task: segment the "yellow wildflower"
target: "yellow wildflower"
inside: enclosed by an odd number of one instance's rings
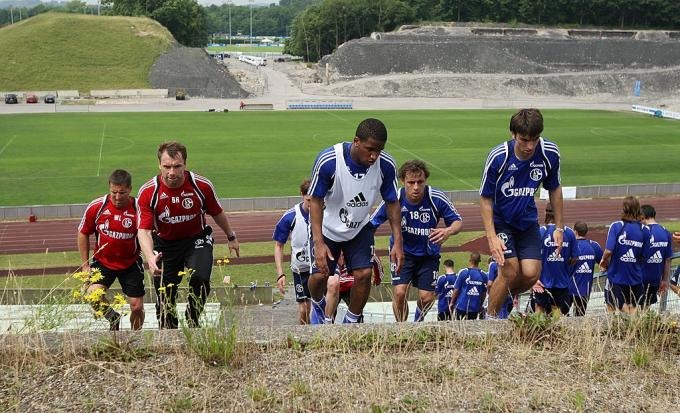
[[[121,307],[126,304],[126,300],[124,296],[122,294],[118,293],[116,294],[115,295],[113,301],[112,306],[120,308]]]
[[[99,288],[89,293],[84,296],[85,300],[91,303],[95,303],[100,302],[105,293],[104,289]]]
[[[166,287],[164,286],[162,286],[158,288],[158,292],[160,293],[164,293],[166,291]]]
[[[225,257],[223,260],[223,262],[225,265],[229,263],[230,261],[229,259]]]
[[[76,289],[72,291],[72,296],[74,299],[78,299],[82,298],[82,294],[81,291]]]
[[[89,272],[81,271],[73,273],[72,277],[83,282],[87,282],[89,279]]]
[[[105,277],[101,274],[100,270],[94,270],[91,274],[89,278],[89,281],[94,283],[101,280]]]
[[[99,318],[103,317],[103,311],[99,310],[98,310],[96,311],[95,312],[95,318]]]
[[[170,283],[166,285],[168,286],[166,287],[170,288],[176,285],[174,283]]]

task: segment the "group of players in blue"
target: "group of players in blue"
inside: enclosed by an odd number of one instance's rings
[[[586,238],[588,229],[585,223],[577,222],[572,229],[564,226],[559,148],[555,144],[542,138],[543,118],[538,109],[522,109],[511,117],[509,128],[513,138],[491,149],[485,164],[480,187],[481,214],[491,255],[488,274],[479,268],[481,258],[479,252],[472,252],[467,267],[455,274],[452,260],[444,261],[446,274],[439,276],[441,244],[462,230],[462,218],[444,192],[427,184],[430,173],[425,163],[419,160],[406,161],[398,170],[393,158],[383,151],[387,138],[386,126],[378,119],[366,119],[359,124],[353,142],[342,142],[322,151],[316,158],[310,180],[300,188],[304,201],[285,213],[274,231],[277,282],[283,292],[286,276],[282,268],[283,246],[292,233],[292,269],[295,283],[296,299],[300,305],[300,323],[325,324],[334,320],[328,316],[326,294],[329,279],[334,273],[341,253],[347,270],[354,278],[343,323],[361,322],[364,308],[369,296],[374,252],[374,233],[387,220],[392,231],[389,254],[393,289],[393,310],[396,321],[406,321],[409,313],[407,297],[411,286],[419,289],[414,321],[422,321],[437,299],[438,319],[507,318],[518,294],[532,289],[531,306],[535,311],[568,313],[573,304],[575,315],[584,315],[592,286],[594,266],[608,271],[608,302],[613,310],[632,312],[637,306],[649,306],[658,294],[668,288],[672,235],[655,222],[653,208],[641,210],[637,198],[625,198],[622,220],[611,224],[604,252],[597,243]],[[549,193],[545,227],[540,227],[534,195],[541,184]],[[371,210],[381,197],[383,201],[371,215]]]

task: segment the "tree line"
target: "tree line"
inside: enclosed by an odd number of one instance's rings
[[[101,14],[151,17],[168,28],[178,42],[186,46],[204,47],[211,33],[228,34],[230,19],[232,33],[250,34],[251,11],[253,35],[290,36],[285,51],[315,61],[349,40],[366,36],[375,31],[390,31],[403,24],[426,22],[481,22],[575,27],[584,25],[611,28],[680,29],[680,1],[676,0],[281,0],[264,7],[239,6],[226,4],[203,7],[194,0],[102,0]],[[79,0],[72,0],[66,3],[44,3],[31,7],[16,7],[0,9],[0,26],[50,10],[95,14],[98,7]]]
[[[307,61],[317,61],[324,55],[330,53],[343,42],[369,35],[375,31],[390,31],[403,24],[423,22],[480,22],[575,27],[586,25],[609,28],[680,29],[680,1],[676,0],[409,0],[324,0],[305,9],[293,19],[291,37],[286,45],[285,52],[305,57]]]

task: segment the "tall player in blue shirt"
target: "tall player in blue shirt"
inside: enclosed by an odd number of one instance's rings
[[[600,268],[607,271],[607,277],[610,283],[610,301],[620,310],[629,314],[635,313],[643,295],[643,266],[649,255],[649,244],[651,235],[649,228],[640,222],[641,216],[640,204],[637,198],[628,195],[623,202],[623,211],[621,220],[613,222],[609,228],[604,254],[600,264]]]
[[[588,227],[585,222],[575,222],[574,229],[576,233],[576,261],[570,270],[571,278],[569,285],[569,290],[574,311],[574,316],[581,316],[585,315],[590,295],[592,288],[595,265],[599,263],[602,258],[603,252],[599,243],[595,241],[586,238]]]
[[[291,270],[294,282],[296,302],[298,303],[298,320],[300,324],[309,324],[310,303],[309,298],[308,280],[310,272],[309,243],[309,205],[311,197],[307,195],[311,180],[305,179],[300,186],[300,191],[303,201],[286,211],[277,223],[273,235],[275,246],[274,254],[277,277],[276,282],[281,294],[285,293],[286,276],[283,267],[284,247],[289,237],[291,238]]]
[[[558,146],[542,138],[543,118],[538,109],[523,109],[511,116],[510,127],[512,139],[492,149],[485,163],[480,190],[480,202],[482,219],[491,254],[500,267],[500,274],[493,284],[489,295],[488,318],[495,319],[508,293],[515,295],[530,289],[539,278],[541,270],[541,243],[534,194],[541,183],[548,192],[554,212],[556,228],[553,237],[560,254],[564,230],[563,221],[563,201],[560,180],[560,156]]]
[[[570,266],[575,262],[576,256],[575,246],[576,242],[576,237],[572,229],[568,227],[564,228],[561,252],[557,253],[558,244],[554,240],[556,227],[554,223],[554,215],[552,207],[548,202],[545,215],[545,226],[540,227],[540,232],[542,244],[542,266],[540,278],[533,287],[531,302],[537,312],[553,313],[558,310],[562,315],[567,315],[571,306],[570,294],[568,288],[571,280],[570,271]]]
[[[353,142],[342,142],[324,150],[318,155],[312,173],[310,213],[313,251],[313,265],[308,285],[312,299],[311,324],[332,322],[332,318],[325,314],[325,293],[328,277],[334,273],[337,263],[336,258],[343,252],[347,269],[355,277],[350,293],[350,303],[343,322],[355,323],[360,320],[370,292],[374,247],[374,232],[369,220],[371,209],[381,195],[387,206],[387,211],[394,239],[394,246],[390,252],[390,260],[400,270],[403,253],[399,205],[397,194],[396,167],[394,160],[383,150],[387,140],[387,130],[381,121],[369,118],[359,123]]]
[[[404,249],[404,263],[400,271],[392,271],[392,282],[394,289],[392,306],[396,321],[401,322],[406,321],[409,312],[407,298],[410,285],[418,288],[419,294],[414,321],[422,321],[434,302],[435,296],[435,287],[439,269],[441,245],[451,236],[457,234],[462,229],[462,219],[448,198],[441,190],[430,187],[427,183],[430,173],[425,163],[419,160],[409,160],[400,167],[398,174],[403,186],[399,193],[401,212],[401,227]],[[388,219],[384,202],[377,209],[371,219],[371,224],[376,228]],[[437,228],[439,221],[443,218],[445,224],[444,228]]]
[[[673,254],[672,245],[672,237],[669,231],[655,221],[656,211],[652,205],[642,205],[641,210],[643,217],[642,223],[649,227],[651,234],[649,256],[644,264],[643,271],[643,292],[642,307],[643,309],[657,302],[657,295],[662,294],[668,290],[670,273],[671,258]]]

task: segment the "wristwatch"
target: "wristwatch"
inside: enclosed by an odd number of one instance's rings
[[[232,235],[228,235],[227,238],[229,242],[236,240],[236,233],[234,232],[233,231]]]

